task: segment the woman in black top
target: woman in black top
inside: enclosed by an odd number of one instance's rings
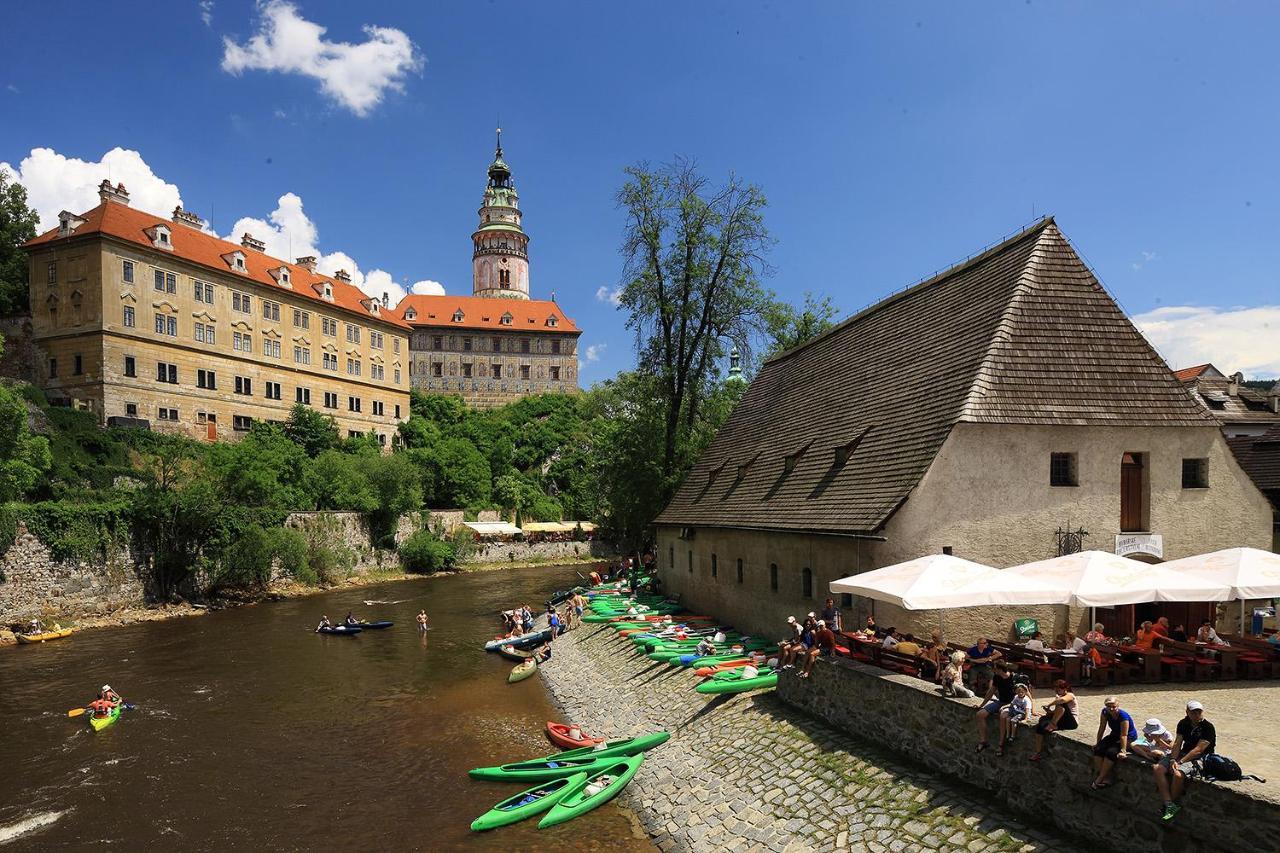
[[[1006,661],[998,661],[995,666],[994,674],[981,705],[975,716],[979,739],[977,751],[981,752],[988,747],[988,736],[987,721],[990,716],[999,716],[1000,709],[1012,702],[1015,692],[1015,685],[1012,669]]]

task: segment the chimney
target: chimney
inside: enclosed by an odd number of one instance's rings
[[[119,183],[113,188],[109,180],[104,179],[99,186],[98,191],[101,202],[114,202],[129,206],[129,195],[126,189],[122,183]]]
[[[1228,386],[1227,392],[1229,396],[1234,397],[1238,396],[1241,385],[1244,379],[1242,372],[1236,372],[1230,376]]]
[[[382,299],[381,304],[385,307],[389,306],[389,293],[384,291],[382,295]]]
[[[247,232],[242,234],[241,244],[244,248],[254,250],[258,252],[265,252],[265,243],[255,238]]]
[[[179,205],[174,208],[172,215],[172,221],[177,224],[181,224],[198,230],[202,230],[205,222],[197,215],[184,209]]]
[[[1273,413],[1280,414],[1280,381],[1276,381],[1267,392],[1267,398],[1269,407]]]
[[[296,265],[304,268],[313,273],[315,272],[317,264],[317,260],[316,256],[303,256],[296,258]]]
[[[332,276],[337,280],[347,283],[351,283],[351,275],[344,269],[340,269]]]

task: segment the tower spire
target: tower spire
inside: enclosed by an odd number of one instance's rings
[[[496,152],[495,154],[496,158],[501,158],[502,154],[501,137],[502,129],[499,121],[496,131]]]
[[[529,299],[528,237],[522,230],[518,196],[510,168],[504,160],[501,139],[501,124],[499,120],[495,133],[495,156],[487,171],[488,179],[479,213],[478,229],[473,233],[473,294],[480,296]]]

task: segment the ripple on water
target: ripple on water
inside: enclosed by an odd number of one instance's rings
[[[52,824],[70,812],[70,808],[65,810],[49,811],[31,814],[15,822],[0,826],[0,844],[6,844],[20,837],[37,831]]]

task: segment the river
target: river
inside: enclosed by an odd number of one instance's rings
[[[615,802],[552,830],[538,831],[534,820],[481,835],[469,832],[469,821],[520,787],[469,779],[467,769],[555,752],[541,731],[547,719],[559,719],[538,676],[510,686],[505,682],[512,663],[481,648],[494,635],[497,609],[524,601],[536,608],[549,592],[577,581],[572,568],[548,567],[474,573],[376,585],[221,611],[198,617],[88,631],[53,643],[0,650],[0,845],[6,850],[71,850],[104,843],[119,849],[216,850],[305,850],[340,847],[368,850],[653,850],[630,814]],[[65,712],[86,703],[105,681],[139,707],[97,735]],[[327,637],[312,633],[321,613],[340,620],[349,609],[364,619],[391,618],[396,626],[351,637]],[[420,607],[427,609],[433,630],[420,636],[413,620]],[[365,599],[397,603],[365,606]]]

